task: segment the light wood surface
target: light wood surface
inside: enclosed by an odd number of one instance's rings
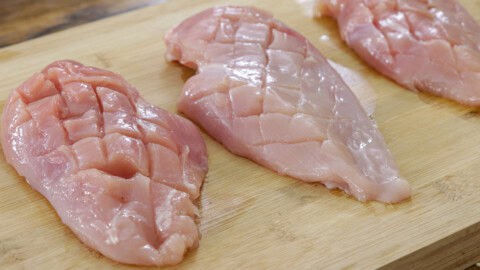
[[[373,86],[377,99],[375,117],[403,175],[413,186],[412,198],[400,204],[360,203],[336,191],[329,191],[321,185],[309,185],[288,177],[280,176],[249,161],[231,154],[206,135],[210,165],[200,201],[202,239],[198,250],[189,253],[178,269],[369,269],[376,268],[423,269],[434,267],[450,269],[466,267],[480,259],[480,134],[480,111],[427,95],[408,92],[367,67],[341,42],[334,22],[326,18],[317,20],[306,17],[295,1],[264,1],[242,0],[227,3],[252,4],[270,11],[279,19],[306,36],[329,58],[362,74]],[[186,79],[193,74],[190,70],[164,60],[163,34],[171,27],[192,14],[213,5],[226,3],[219,1],[195,1],[174,0],[166,3],[99,21],[0,50],[0,97],[2,108],[8,93],[33,73],[54,60],[66,58],[118,72],[139,89],[146,100],[174,112],[175,102]],[[32,189],[0,155],[0,266],[22,269],[105,269],[138,268],[117,264],[87,248],[63,225],[48,201]],[[476,19],[480,21],[480,1],[461,0]]]

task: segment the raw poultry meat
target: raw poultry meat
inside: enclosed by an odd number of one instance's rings
[[[316,8],[318,15],[328,15],[336,18],[342,37],[351,48],[362,58],[379,72],[411,90],[427,92],[439,96],[445,97],[466,105],[480,106],[480,26],[456,0],[378,0],[374,1],[364,0],[320,0]]]
[[[339,188],[361,201],[375,200],[388,203],[400,201],[410,196],[410,185],[401,177],[377,127],[367,115],[352,92],[317,49],[301,35],[273,18],[270,14],[254,8],[228,6],[208,9],[185,20],[166,34],[167,59],[177,61],[199,71],[185,83],[178,105],[179,109],[235,154],[249,158],[264,166],[280,173],[309,182],[321,182],[328,188]]]
[[[49,200],[64,223],[86,244],[112,259],[123,263],[147,265],[171,265],[181,261],[185,252],[198,246],[199,234],[196,223],[198,211],[192,200],[197,199],[207,168],[207,160],[205,144],[197,129],[190,121],[165,111],[144,101],[136,89],[117,74],[71,61],[58,61],[49,65],[41,72],[35,74],[13,92],[7,101],[2,117],[1,141],[6,159],[29,184]]]

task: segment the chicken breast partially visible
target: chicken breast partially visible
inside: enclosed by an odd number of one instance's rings
[[[198,70],[197,74],[187,81],[178,104],[179,109],[234,153],[248,158],[279,173],[291,176],[307,182],[319,182],[330,188],[340,188],[360,201],[375,200],[388,203],[398,202],[410,196],[410,186],[399,174],[398,170],[380,132],[368,116],[353,93],[317,49],[302,36],[275,19],[269,13],[250,7],[236,7],[229,6],[208,9],[187,19],[169,31],[165,38],[168,51],[166,57]]]
[[[336,18],[342,37],[351,48],[362,58],[379,72],[411,90],[422,91],[454,100],[462,104],[480,107],[480,26],[456,0],[378,0],[374,1],[362,0],[319,0],[316,10],[319,15],[327,15]]]
[[[199,234],[196,223],[197,207],[191,202],[197,198],[207,170],[207,158],[205,144],[196,127],[189,121],[145,102],[139,95],[138,91],[117,74],[71,61],[57,61],[48,66],[41,72],[35,74],[13,92],[7,101],[2,117],[1,141],[6,159],[30,185],[48,199],[64,223],[87,245],[118,262],[145,265],[171,265],[181,262],[185,252],[198,246]]]

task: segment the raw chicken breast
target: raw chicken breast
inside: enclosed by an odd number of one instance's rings
[[[197,74],[186,82],[178,106],[183,113],[206,129],[208,133],[227,147],[231,152],[249,158],[270,169],[308,182],[320,182],[329,188],[340,188],[360,201],[375,200],[383,202],[398,202],[410,196],[410,185],[401,177],[378,129],[367,115],[352,92],[323,56],[302,36],[275,19],[266,12],[251,7],[219,7],[206,10],[187,19],[166,34],[167,58],[198,70]]]
[[[334,17],[338,22],[342,37],[357,54],[377,70],[402,85],[412,90],[424,91],[435,95],[445,97],[466,105],[480,106],[480,26],[456,0],[378,0],[374,1],[364,0],[320,0],[317,9],[319,13]]]
[[[169,265],[179,263],[185,252],[198,246],[199,234],[196,223],[198,211],[192,200],[197,199],[207,168],[207,160],[205,144],[196,127],[189,121],[145,102],[139,95],[138,91],[117,74],[71,61],[58,61],[48,66],[40,73],[35,74],[11,94],[3,111],[1,141],[6,159],[30,185],[48,199],[66,225],[87,245],[118,262],[145,265]]]

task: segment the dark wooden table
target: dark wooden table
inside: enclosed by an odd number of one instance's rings
[[[34,38],[82,24],[129,11],[148,6],[158,4],[166,0],[63,0],[56,1],[52,0],[0,0],[0,48]],[[480,267],[473,265],[466,270],[478,270]]]
[[[165,0],[57,0],[0,0],[0,48],[68,28],[74,26],[93,21],[110,16],[147,6],[165,2]]]

